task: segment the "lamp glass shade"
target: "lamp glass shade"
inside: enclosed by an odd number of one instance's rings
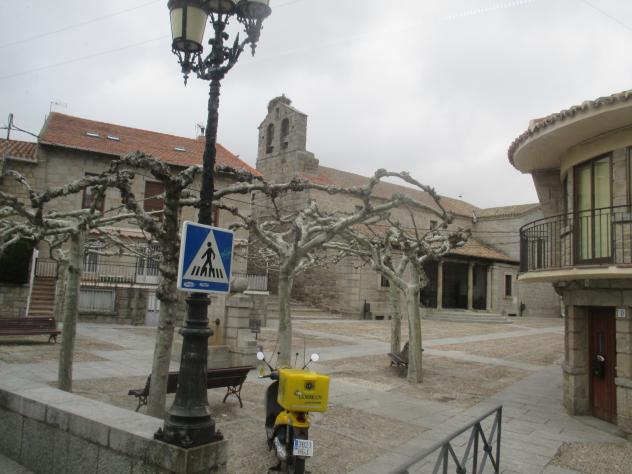
[[[231,13],[234,9],[237,3],[237,0],[209,0],[205,2],[203,7],[210,13]]]
[[[202,44],[208,15],[205,11],[198,7],[190,6],[182,6],[184,7],[173,8],[170,13],[173,43],[173,49],[184,52],[201,52],[203,48]]]
[[[270,1],[268,0],[239,0],[238,6],[239,14],[243,17],[247,19],[258,20],[267,18],[271,13],[271,9],[269,5]]]

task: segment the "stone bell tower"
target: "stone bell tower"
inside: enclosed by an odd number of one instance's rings
[[[316,173],[318,166],[318,161],[311,152],[306,150],[307,127],[307,115],[291,106],[291,100],[284,95],[273,99],[269,102],[267,115],[259,127],[259,134],[258,151],[256,167],[268,180],[275,182],[286,180],[300,173]]]

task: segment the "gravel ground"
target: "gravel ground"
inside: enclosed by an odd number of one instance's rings
[[[390,342],[390,321],[356,321],[346,320],[327,322],[321,322],[298,320],[292,323],[297,329],[314,330],[333,334],[353,337],[360,334],[363,339],[376,340],[384,342]],[[423,340],[486,334],[515,331],[520,329],[508,324],[456,323],[452,322],[423,320],[422,325]],[[408,340],[408,330],[406,321],[402,321],[402,340]]]
[[[515,337],[472,343],[437,346],[433,346],[432,350],[460,351],[481,356],[505,359],[511,361],[529,363],[539,365],[550,365],[557,361],[563,355],[564,347],[564,334],[544,334]]]
[[[313,414],[314,421],[309,437],[314,440],[315,448],[314,457],[308,461],[308,470],[314,474],[340,474],[349,472],[384,453],[386,448],[394,448],[423,432],[426,428],[366,413],[360,410],[333,405],[325,414]],[[264,419],[263,399],[267,385],[247,380],[242,390],[244,408],[240,408],[238,403],[233,397],[223,404],[224,389],[215,389],[208,392],[210,405],[218,428],[229,441],[229,474],[261,474],[276,463],[274,455],[268,451],[263,425]],[[94,379],[75,382],[73,392],[86,397],[102,401],[125,409],[134,410],[136,406],[135,398],[127,395],[129,389],[143,386],[145,377],[128,377],[116,379]],[[167,407],[173,402],[173,395],[168,395]]]
[[[13,336],[9,337],[3,336],[0,339],[0,361],[15,364],[37,363],[52,360],[58,360],[60,348],[61,337],[59,335],[57,344],[47,342],[48,336]],[[125,349],[123,347],[98,340],[77,336],[75,346],[75,350],[73,360],[77,362],[93,362],[106,360],[91,353],[91,351],[113,351]]]
[[[389,359],[382,355],[348,358],[322,362],[320,363],[332,371],[330,375],[337,380],[344,380],[365,385],[374,389],[386,391],[397,391],[420,399],[436,401],[463,408],[469,408],[488,396],[494,394],[531,373],[527,371],[499,366],[494,366],[434,356],[423,356],[423,384],[408,384],[404,376],[400,376],[400,370],[389,366]]]
[[[306,354],[310,354],[310,348],[315,348],[353,345],[352,343],[318,336],[307,335],[299,331],[295,331],[293,335],[293,350],[298,350],[302,353],[304,347],[307,348]],[[265,351],[273,351],[277,345],[278,335],[277,331],[273,329],[262,328],[261,332],[258,336],[258,344],[263,346]]]
[[[611,443],[564,443],[560,448],[558,452],[550,463],[564,468],[571,469],[588,474],[628,474],[632,473],[632,444],[628,443],[615,444]]]

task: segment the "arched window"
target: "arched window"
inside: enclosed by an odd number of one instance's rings
[[[274,133],[274,124],[270,123],[267,128],[266,147],[266,151],[267,153],[271,153],[274,149],[273,145]]]
[[[281,138],[280,136],[281,147],[284,149],[288,147],[288,142],[287,138],[289,134],[290,125],[289,122],[289,118],[284,118],[281,124]]]

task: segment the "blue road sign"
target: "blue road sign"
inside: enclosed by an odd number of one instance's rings
[[[230,289],[234,236],[234,232],[224,229],[185,221],[183,224],[178,272],[177,288],[184,291],[214,293],[228,293]]]

